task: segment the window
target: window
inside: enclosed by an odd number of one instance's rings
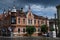
[[[18,18],[18,22],[20,25],[20,18]]]
[[[25,19],[23,19],[23,23],[25,24]]]
[[[32,25],[32,21],[31,19],[31,23]]]
[[[36,24],[36,20],[34,20],[34,24]]]
[[[40,28],[38,28],[38,32],[40,32]]]
[[[44,21],[41,21],[41,24],[44,24]]]
[[[32,24],[32,19],[28,19],[28,24]]]
[[[38,25],[40,21],[38,19]]]
[[[28,24],[30,24],[30,20],[28,18]]]
[[[20,28],[18,28],[18,33],[20,33]]]
[[[16,19],[13,15],[11,18],[11,22],[12,24],[16,24]]]
[[[25,33],[25,28],[23,28],[23,32]]]

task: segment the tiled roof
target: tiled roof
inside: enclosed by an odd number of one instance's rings
[[[23,17],[27,17],[26,16],[25,12],[21,12],[20,10],[17,10],[17,16]]]
[[[47,19],[45,17],[36,15],[37,14],[33,14],[35,19]]]

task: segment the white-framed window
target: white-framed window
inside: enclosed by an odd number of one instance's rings
[[[36,20],[34,20],[34,24],[36,24]]]
[[[32,19],[28,19],[28,24],[32,24]]]
[[[26,31],[24,27],[23,29],[23,33],[27,32]]]
[[[20,33],[20,28],[18,28],[18,33]]]
[[[32,23],[32,18],[31,20],[31,25]]]
[[[38,28],[38,32],[41,32],[41,30],[42,29]]]
[[[20,18],[18,18],[18,22],[20,25]]]
[[[25,24],[25,19],[23,19],[23,24]]]

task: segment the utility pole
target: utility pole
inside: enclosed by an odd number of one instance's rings
[[[57,38],[57,31],[56,20],[56,13],[54,14],[55,18],[55,26],[56,36]]]

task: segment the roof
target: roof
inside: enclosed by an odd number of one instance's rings
[[[56,21],[56,25],[58,23],[58,19],[49,19],[49,23],[55,23]]]
[[[37,14],[33,14],[35,19],[47,19],[45,17],[36,15]]]
[[[26,17],[26,16],[28,12],[23,12],[20,10],[16,10],[16,12],[11,12],[14,16],[16,13],[16,16],[25,17]],[[46,19],[46,18],[42,16],[38,16],[38,15],[31,13],[33,14],[35,19]],[[5,18],[9,16],[8,13],[5,13],[4,16]],[[3,17],[3,14],[0,14],[0,21]],[[47,19],[48,19],[48,18],[47,17]]]
[[[26,13],[24,12],[19,11],[21,10],[17,10],[17,16],[24,17],[26,17]]]
[[[3,13],[5,14],[0,14],[0,21],[4,19],[2,18],[7,19],[8,15],[9,17],[8,13]]]

